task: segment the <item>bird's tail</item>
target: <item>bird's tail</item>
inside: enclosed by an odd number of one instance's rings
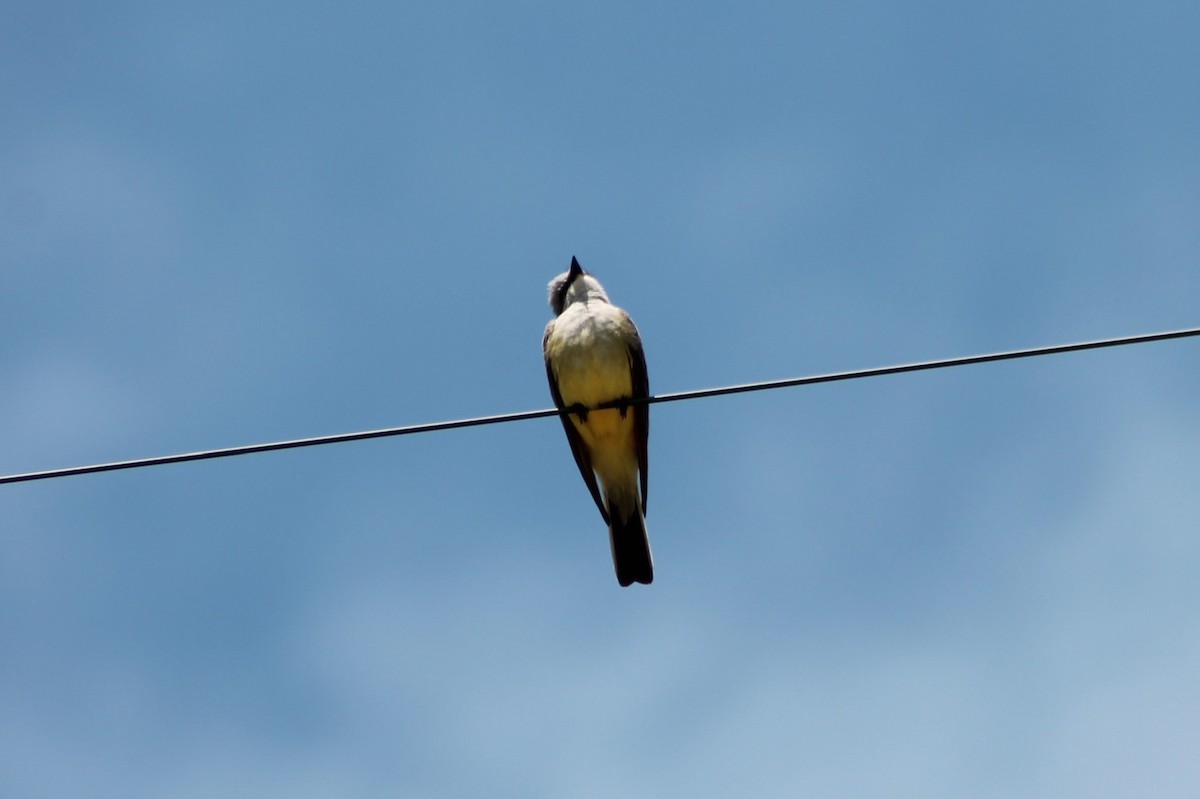
[[[609,497],[608,510],[610,521],[610,541],[617,580],[623,588],[634,582],[650,584],[653,578],[653,565],[650,545],[643,517],[636,499],[628,499],[624,502],[632,507],[622,506]]]

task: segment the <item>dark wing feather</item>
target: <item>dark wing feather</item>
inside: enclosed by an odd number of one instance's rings
[[[590,461],[590,454],[581,436],[568,415],[559,415],[573,455],[582,476],[606,524],[609,524],[609,516],[605,508],[595,474]],[[543,351],[550,391],[555,407],[561,410],[565,408],[558,386],[557,378],[547,353],[547,344],[553,324],[547,326],[543,341]]]
[[[649,403],[640,403],[632,407],[640,475],[640,484],[642,500],[642,513],[645,515],[648,489],[648,455]],[[629,355],[632,383],[632,397],[637,399],[650,397],[648,375],[644,352],[639,336],[629,348]]]

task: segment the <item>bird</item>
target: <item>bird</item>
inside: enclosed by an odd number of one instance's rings
[[[649,404],[643,401],[650,396],[644,349],[637,327],[627,312],[611,303],[600,281],[584,270],[573,255],[569,269],[549,282],[549,303],[556,317],[545,326],[543,352],[551,396],[560,416],[574,460],[607,526],[617,582],[624,588],[634,583],[649,584],[653,581],[653,560],[645,522],[648,475]],[[615,402],[615,406],[597,410],[598,405]]]

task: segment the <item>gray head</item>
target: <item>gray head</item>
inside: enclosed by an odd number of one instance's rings
[[[565,309],[573,303],[594,301],[609,302],[607,295],[600,283],[593,277],[584,271],[573,255],[570,269],[554,278],[548,285],[549,303],[556,316],[561,315]]]

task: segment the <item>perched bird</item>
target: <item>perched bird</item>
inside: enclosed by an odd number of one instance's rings
[[[624,587],[634,582],[649,584],[653,578],[652,554],[644,521],[647,491],[647,456],[649,407],[647,403],[624,404],[620,401],[649,397],[648,378],[642,343],[636,327],[627,312],[613,305],[599,282],[586,272],[573,256],[570,269],[549,283],[549,303],[556,316],[545,328],[543,350],[551,394],[556,407],[571,412],[560,416],[574,458],[608,529],[617,581]],[[618,402],[618,407],[596,410],[599,404]]]

